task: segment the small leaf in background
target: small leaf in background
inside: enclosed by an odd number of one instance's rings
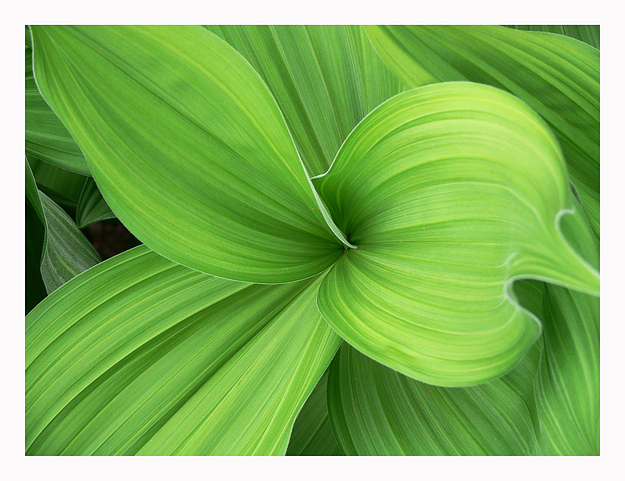
[[[598,49],[600,48],[600,29],[599,25],[507,25],[507,27],[513,28],[519,30],[554,33],[568,36],[582,41]]]
[[[115,215],[110,208],[102,196],[93,178],[88,178],[84,185],[79,198],[76,209],[77,226],[81,229],[100,221],[114,219]]]
[[[56,166],[36,158],[31,155],[27,154],[26,157],[33,173],[39,190],[45,194],[66,211],[70,217],[74,217],[82,190],[88,177]]]
[[[319,307],[324,317],[343,339],[371,358],[416,379],[441,386],[469,386],[496,378],[509,370],[524,355],[540,333],[539,321],[517,305],[509,288],[512,279],[538,277],[598,295],[598,274],[563,240],[557,224],[563,211],[574,208],[565,166],[557,142],[542,120],[520,100],[498,89],[474,83],[458,82],[421,87],[395,96],[368,115],[346,139],[329,173],[314,180],[334,219],[358,249],[346,251],[323,282],[319,296]]]
[[[26,318],[26,453],[33,455],[137,454],[172,455],[284,455],[296,415],[324,372],[340,344],[340,338],[324,323],[314,304],[321,277],[277,286],[250,285],[209,276],[168,261],[143,245],[102,263],[58,289],[32,311]]]
[[[39,251],[40,267],[40,273],[48,294],[54,291],[63,284],[82,272],[97,264],[101,259],[93,247],[80,231],[74,222],[61,207],[37,189],[36,183],[28,162],[26,160],[26,193],[27,199],[44,228],[44,237],[41,251]],[[35,251],[29,251],[30,262],[35,262]],[[34,220],[30,220],[31,225]]]
[[[342,452],[338,445],[329,420],[327,397],[328,370],[326,372],[313,391],[300,412],[294,425],[286,455],[291,456],[341,456]]]

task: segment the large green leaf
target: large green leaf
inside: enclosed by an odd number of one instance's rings
[[[328,174],[316,179],[317,186],[338,226],[358,248],[347,250],[334,266],[320,288],[319,305],[322,314],[339,335],[363,353],[388,366],[421,381],[444,386],[467,386],[490,380],[508,371],[525,353],[541,332],[536,318],[519,306],[511,287],[513,279],[530,278],[545,280],[598,295],[599,274],[564,241],[558,224],[561,216],[574,210],[565,164],[555,138],[537,114],[512,95],[485,85],[459,82],[431,85],[397,95],[369,114],[347,138]]]
[[[62,168],[90,176],[89,168],[80,149],[65,127],[40,94],[33,76],[32,59],[32,52],[29,32],[26,28],[27,41],[25,51],[25,146],[26,152]]]
[[[253,285],[214,278],[171,262],[142,245],[104,262],[61,287],[30,312],[26,320],[26,442],[28,454],[171,454],[188,455],[211,454],[285,454],[294,419],[339,347],[340,339],[325,323],[316,309],[315,298],[322,276],[301,282],[273,286]]]
[[[301,410],[294,425],[286,455],[295,456],[340,456],[342,452],[338,445],[329,420],[327,397],[327,391],[328,371],[326,371]]]
[[[542,345],[537,342],[514,370],[502,377],[478,386],[463,388],[444,388],[428,385],[402,375],[366,357],[347,344],[343,345],[331,365],[328,391],[330,418],[340,446],[348,455],[529,455],[534,453],[537,418],[533,396],[535,375]]]
[[[541,425],[539,444],[543,454],[586,455],[598,455],[600,446],[599,420],[600,414],[600,323],[599,299],[595,297],[556,286],[548,285],[544,305],[544,325],[545,349],[538,378],[536,396]],[[564,234],[591,265],[598,267],[599,263],[598,249],[590,229],[581,215],[564,217],[562,225]]]
[[[80,273],[100,262],[101,258],[90,243],[78,229],[76,225],[63,209],[43,193],[38,190],[28,162],[26,160],[26,197],[44,228],[44,239],[39,251],[40,269],[42,279],[48,293],[50,293]],[[36,256],[36,249],[29,249],[29,256]],[[31,227],[27,231],[27,236],[35,229]],[[27,245],[31,241],[27,238]],[[28,221],[32,225],[33,220]]]
[[[560,35],[532,32],[524,32],[497,26],[392,26],[388,27],[367,27],[367,32],[375,48],[390,68],[411,87],[442,81],[468,80],[492,85],[509,91],[524,101],[547,121],[560,142],[571,176],[585,209],[591,218],[593,228],[599,236],[599,79],[599,51],[577,40]]]
[[[600,25],[507,25],[507,27],[513,28],[519,30],[554,33],[568,36],[582,41],[598,49],[600,48]]]
[[[77,226],[82,229],[94,223],[115,218],[115,214],[111,210],[105,200],[102,196],[94,180],[89,177],[84,185],[79,198],[76,211]]]
[[[305,171],[278,106],[258,74],[230,45],[201,27],[32,27],[35,75],[40,90],[85,153],[93,175],[106,201],[123,224],[139,239],[164,256],[198,270],[230,279],[271,283],[292,281],[318,274],[335,261],[342,251],[341,236],[324,210]]]
[[[302,159],[310,174],[314,176],[326,172],[344,139],[365,115],[384,101],[403,90],[398,79],[390,72],[373,49],[361,26],[343,26],[339,25],[321,26],[245,26],[211,26],[207,27],[234,47],[249,61],[266,83],[281,109]]]

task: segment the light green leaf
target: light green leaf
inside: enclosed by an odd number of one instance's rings
[[[230,279],[269,283],[294,281],[320,273],[335,261],[343,250],[339,233],[325,212],[302,165],[279,108],[261,78],[235,50],[213,34],[200,27],[87,27],[32,27],[35,76],[41,91],[83,150],[100,191],[119,219],[137,238],[161,254],[191,268]]]
[[[80,149],[65,127],[40,94],[33,76],[32,59],[32,52],[28,27],[26,31],[25,66],[25,145],[26,152],[36,157],[68,170],[90,176],[89,168]]]
[[[521,31],[495,26],[393,26],[389,27],[367,27],[367,33],[377,51],[390,68],[411,87],[442,81],[468,80],[492,85],[509,91],[524,101],[544,118],[556,135],[563,151],[572,180],[591,219],[594,231],[599,235],[599,119],[599,79],[599,51],[577,40],[560,35]]]
[[[89,177],[84,185],[79,198],[76,211],[77,226],[82,229],[94,223],[102,221],[116,218],[114,214],[102,196],[94,180]]]
[[[600,445],[600,358],[600,307],[598,298],[556,286],[548,285],[544,306],[544,326],[545,348],[538,377],[536,397],[541,424],[539,443],[543,454],[576,455],[599,455]],[[581,215],[566,216],[562,221],[563,232],[580,253],[594,266],[599,266],[598,250],[591,231]]]
[[[330,418],[340,446],[348,455],[531,455],[535,450],[536,412],[533,396],[533,387],[542,343],[536,343],[511,372],[502,377],[474,387],[460,388],[444,388],[428,385],[407,377],[372,360],[344,343],[331,365],[328,390]]]
[[[568,36],[582,41],[598,49],[600,48],[600,25],[507,25],[507,27],[513,28],[519,30],[554,33]]]
[[[320,289],[319,306],[324,317],[342,338],[371,358],[416,379],[441,386],[469,386],[498,377],[509,370],[523,356],[541,332],[537,319],[520,306],[511,288],[513,279],[530,278],[544,280],[598,295],[599,274],[578,255],[563,238],[558,227],[561,215],[574,210],[565,164],[556,140],[538,115],[510,94],[484,85],[462,82],[431,85],[397,95],[369,114],[348,137],[328,174],[315,181],[336,223],[358,249],[347,250],[328,274]]]
[[[93,247],[79,230],[76,225],[63,209],[43,193],[37,190],[36,184],[28,162],[26,160],[26,194],[27,198],[45,229],[45,233],[42,248],[39,252],[41,276],[46,289],[49,294],[80,273],[101,261],[100,257]],[[30,255],[35,255],[33,250]]]
[[[326,371],[301,410],[294,425],[286,455],[297,456],[341,456],[342,452],[338,445],[331,426],[328,413],[327,392],[328,371]]]
[[[210,30],[218,35],[239,51],[251,64],[263,79],[280,107],[302,159],[312,177],[326,172],[344,139],[364,116],[384,101],[403,90],[398,79],[390,72],[373,49],[361,26],[322,25],[310,26],[245,26],[206,26]]]
[[[325,323],[314,306],[320,278],[274,286],[252,285],[214,278],[171,262],[142,245],[95,266],[50,295],[26,317],[26,435],[27,455],[72,454],[124,455],[285,454],[294,419],[339,347],[340,340]]]

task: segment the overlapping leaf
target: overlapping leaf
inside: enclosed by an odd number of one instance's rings
[[[40,191],[47,195],[51,199],[62,207],[71,215],[76,210],[81,193],[88,177],[56,166],[36,158],[28,154],[26,156]]]
[[[207,276],[174,263],[141,246],[102,263],[57,290],[27,316],[26,341],[26,385],[27,453],[35,454],[284,454],[297,413],[325,370],[341,341],[323,321],[314,304],[320,278],[276,286],[249,285]]]
[[[546,32],[564,35],[580,40],[598,49],[600,48],[600,29],[599,25],[507,25],[507,27],[523,30],[539,32]]]
[[[79,230],[71,218],[55,203],[43,193],[38,191],[30,166],[26,160],[26,198],[32,210],[27,210],[27,223],[31,232],[38,228],[33,225],[36,221],[32,214],[34,213],[43,227],[43,237],[38,234],[39,242],[35,241],[39,248],[32,244],[33,240],[27,240],[27,245],[31,244],[27,251],[27,264],[40,264],[41,277],[48,293],[52,292],[70,279],[101,261],[100,257],[93,247]],[[36,271],[32,268],[28,271],[34,276]]]
[[[327,393],[328,370],[326,372],[313,391],[299,414],[294,425],[286,455],[295,456],[336,456],[343,454],[338,445],[330,423],[328,410]]]
[[[94,180],[90,178],[86,180],[81,192],[76,209],[76,214],[77,224],[79,228],[83,228],[94,223],[115,218],[114,214],[102,196]]]
[[[367,356],[419,380],[443,386],[466,386],[486,381],[507,372],[529,348],[541,331],[536,319],[518,305],[510,288],[512,279],[525,277],[548,280],[598,295],[598,274],[563,240],[558,227],[559,216],[573,207],[565,165],[556,141],[540,118],[522,102],[501,90],[473,83],[445,83],[419,88],[393,97],[365,118],[345,142],[328,174],[315,181],[336,223],[359,249],[346,251],[332,269],[319,290],[319,307],[324,317],[343,338]]]
[[[235,50],[213,34],[199,27],[33,27],[34,68],[39,88],[85,153],[93,175],[110,207],[136,237],[165,256],[197,270],[232,279],[271,283],[291,281],[317,274],[336,260],[342,251],[341,236],[324,213],[296,151],[279,108],[258,74]]]
[[[281,109],[302,159],[312,177],[326,172],[344,139],[365,115],[386,100],[404,89],[397,78],[390,72],[373,49],[361,26],[255,26],[245,25],[241,26],[208,26],[210,30],[224,39],[244,56],[262,77]]]
[[[542,345],[538,342],[511,372],[502,377],[478,386],[465,388],[444,388],[428,385],[402,375],[364,356],[350,346],[344,344],[331,365],[329,384],[329,402],[330,418],[341,447],[348,455],[527,455],[535,453],[537,419],[534,398],[534,380]]]
[[[572,180],[579,193],[584,209],[588,212],[594,231],[599,234],[599,51],[577,40],[560,35],[521,31],[495,26],[392,26],[388,27],[367,27],[367,33],[377,51],[391,69],[411,87],[442,81],[467,80],[489,84],[509,91],[524,101],[547,121],[560,142]]]
[[[90,174],[89,168],[80,149],[62,123],[48,105],[39,92],[33,76],[31,39],[28,29],[26,29],[25,64],[25,144],[26,152],[53,164],[68,170],[86,175]]]
[[[541,425],[538,441],[543,455],[599,455],[600,382],[599,355],[600,347],[599,298],[557,286],[548,285],[543,308],[544,314],[545,349],[536,386],[536,396]],[[563,217],[563,233],[592,266],[599,266],[598,250],[592,232],[581,215]]]
[[[321,319],[314,302],[336,331],[365,354],[414,378],[449,386],[471,385],[503,375],[524,355],[541,330],[534,315],[543,293],[516,296],[512,281],[526,277],[552,281],[593,295],[550,286],[545,302],[546,340],[537,399],[542,420],[537,433],[541,453],[598,452],[598,302],[597,264],[584,239],[574,242],[582,257],[561,237],[560,217],[574,206],[559,145],[539,117],[521,101],[493,88],[465,83],[426,87],[395,96],[366,117],[345,141],[350,130],[374,107],[403,88],[379,62],[359,27],[210,27],[231,45],[196,27],[35,27],[35,74],[42,92],[83,149],[106,202],[91,179],[78,203],[80,223],[103,216],[107,202],[140,240],[188,269],[141,247],[100,265],[57,290],[27,317],[27,448],[29,454],[284,454],[298,413],[288,454],[339,454],[327,414],[325,377],[308,397],[341,341]],[[528,454],[536,447],[534,407],[529,393],[539,345],[534,345],[514,371],[489,383],[465,389],[436,388],[399,374],[345,346],[330,384],[340,444],[349,454]],[[389,65],[412,85],[459,77],[504,87],[525,100],[550,123],[564,148],[578,192],[598,229],[598,133],[598,57],[575,42],[479,28],[452,28],[435,41],[421,31],[398,30]],[[409,34],[426,38],[429,73],[407,49],[395,50]],[[508,68],[502,73],[462,43],[467,34]],[[268,283],[308,280],[276,286],[248,285],[208,276],[193,269],[229,278]],[[573,66],[570,80],[545,66],[546,60]],[[584,227],[578,211],[563,227],[568,235]],[[380,49],[391,30],[371,31],[372,42]],[[323,173],[344,141],[330,171],[315,180],[323,203],[308,176]],[[575,360],[565,359],[563,345],[580,353]],[[593,392],[588,407],[578,394],[585,389]],[[517,86],[520,71],[532,87]],[[580,439],[572,444],[564,434],[576,432]],[[375,396],[379,386],[388,396]]]

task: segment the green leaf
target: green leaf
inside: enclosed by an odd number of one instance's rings
[[[44,225],[30,201],[26,197],[25,216],[25,293],[26,314],[31,310],[42,300],[47,296],[47,292],[41,276],[40,265],[45,233],[44,229]]]
[[[320,203],[300,160],[278,106],[258,74],[231,46],[201,27],[88,27],[33,27],[34,67],[39,87],[85,153],[100,191],[121,222],[140,240],[164,256],[195,269],[226,278],[256,282],[275,283],[293,281],[320,273],[337,259],[343,249],[337,232]]]
[[[600,455],[600,358],[600,307],[598,298],[556,286],[548,285],[544,306],[544,326],[545,348],[538,379],[536,396],[541,425],[539,443],[543,454],[576,455]],[[581,215],[564,217],[562,225],[563,232],[579,252],[594,266],[599,266],[598,250],[591,230]]]
[[[89,168],[80,149],[63,124],[42,97],[33,78],[32,53],[28,28],[26,28],[25,69],[25,144],[26,152],[38,158],[68,170],[90,176]]]
[[[582,41],[598,49],[600,48],[600,25],[507,25],[507,27],[513,28],[519,30],[554,33],[568,36]]]
[[[345,141],[328,174],[315,180],[319,190],[338,226],[359,249],[346,251],[329,273],[320,288],[319,307],[324,317],[342,338],[371,358],[416,379],[441,386],[468,386],[493,379],[508,371],[523,356],[541,332],[536,318],[520,306],[511,288],[512,280],[524,278],[540,279],[599,295],[599,274],[579,256],[561,236],[559,222],[561,216],[574,210],[565,164],[556,140],[538,115],[512,95],[489,86],[462,82],[431,85],[402,93],[381,105],[364,119]]]
[[[26,156],[36,181],[38,188],[55,202],[64,208],[70,215],[77,207],[78,202],[86,181],[88,177],[53,165],[27,154]]]
[[[89,177],[84,185],[79,198],[76,211],[77,226],[82,229],[94,223],[102,221],[116,218],[114,214],[102,196],[94,180]]]
[[[256,70],[267,85],[280,107],[301,157],[311,176],[326,172],[344,139],[365,115],[384,101],[405,89],[375,53],[361,26],[322,25],[310,26],[207,26],[207,28],[225,40],[242,54]]]
[[[100,257],[90,243],[78,229],[76,225],[63,209],[43,193],[37,190],[36,183],[28,162],[26,160],[26,196],[39,220],[43,224],[45,232],[41,251],[39,249],[40,269],[43,282],[49,294],[77,275],[101,261]],[[35,256],[35,250],[31,248],[29,256]],[[33,230],[27,229],[27,235]],[[32,241],[27,240],[27,244]]]
[[[531,455],[535,449],[536,411],[533,396],[533,386],[542,344],[537,342],[528,353],[511,372],[502,377],[478,386],[463,388],[444,388],[428,385],[402,375],[366,357],[347,344],[343,345],[330,367],[328,398],[330,418],[340,446],[347,455],[426,455]]]
[[[327,392],[328,371],[326,371],[301,410],[294,425],[286,455],[297,456],[341,456],[342,452],[338,445],[331,426],[328,413]]]
[[[377,51],[390,68],[411,87],[442,81],[468,80],[492,85],[509,91],[524,101],[544,118],[556,135],[563,151],[572,180],[579,194],[584,208],[590,216],[595,233],[599,236],[599,119],[599,51],[577,40],[560,35],[521,31],[495,26],[393,26],[389,27],[367,27],[367,33]]]
[[[340,340],[325,323],[315,307],[315,298],[322,275],[305,281],[273,286],[244,284],[208,276],[169,261],[142,245],[91,268],[50,295],[26,317],[26,443],[28,455],[74,454],[123,455],[285,454],[294,419],[339,347]]]

